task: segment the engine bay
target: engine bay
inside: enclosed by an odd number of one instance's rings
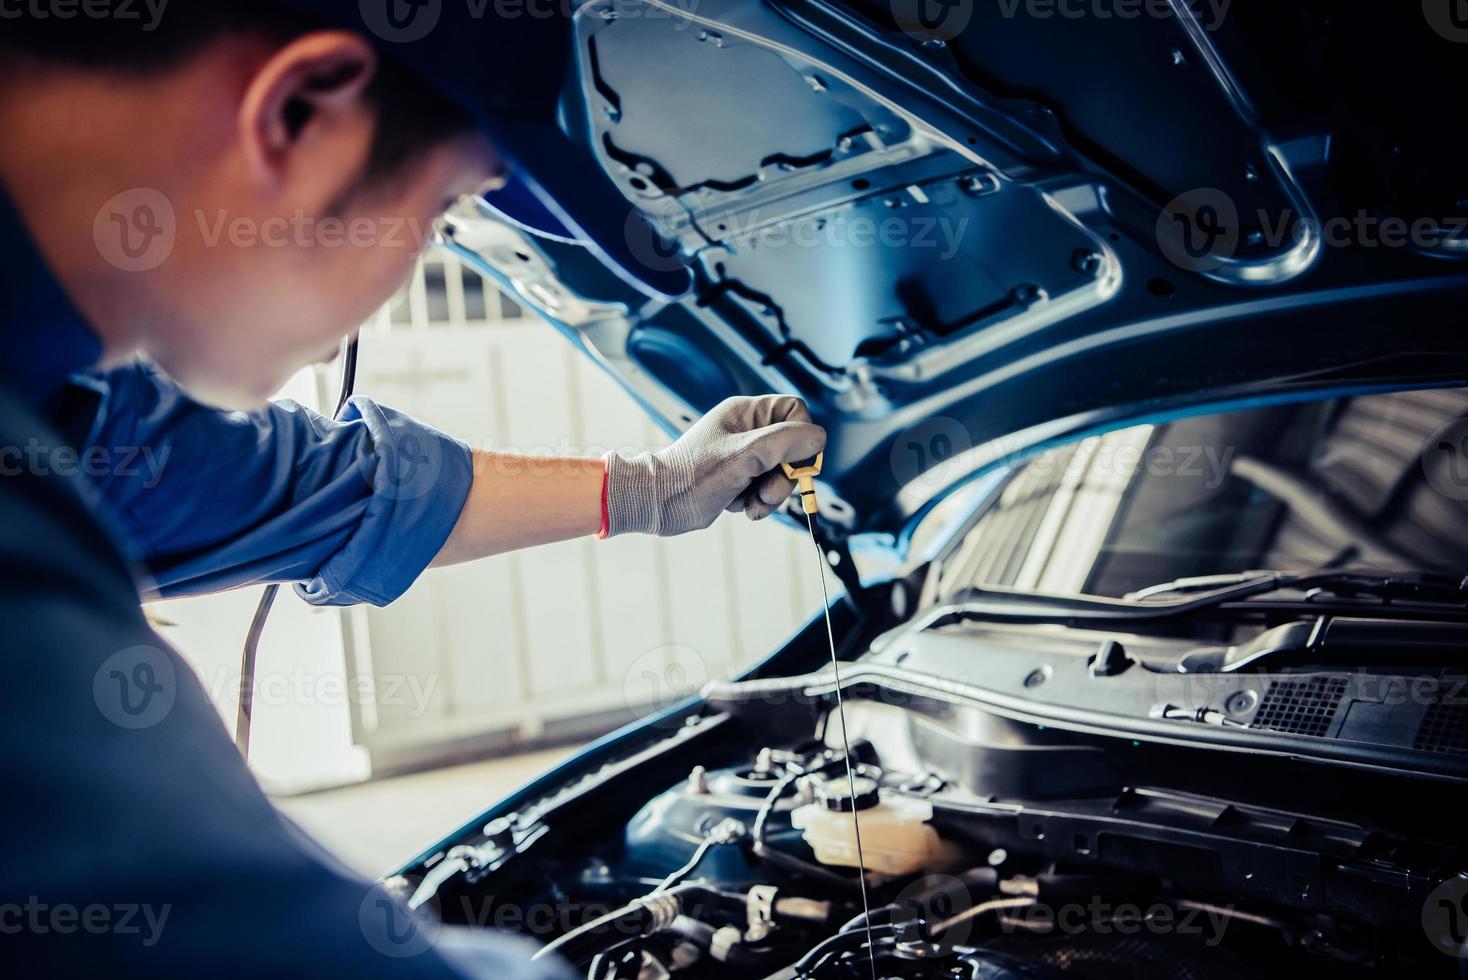
[[[1083,977],[1268,977],[1321,969],[1343,976],[1459,975],[1452,910],[1463,894],[1468,857],[1454,800],[1461,800],[1465,757],[1451,742],[1390,746],[1392,726],[1368,736],[1343,728],[1352,712],[1392,683],[1363,670],[1331,706],[1297,700],[1291,718],[1326,718],[1304,729],[1279,712],[1280,683],[1335,686],[1314,667],[1187,675],[1176,666],[1199,649],[1196,641],[1075,629],[973,624],[951,616],[921,618],[866,640],[868,651],[841,671],[854,771],[850,781],[829,672],[712,684],[698,709],[653,724],[655,738],[572,780],[550,778],[387,883],[445,923],[507,929],[532,935],[589,977]],[[1089,688],[1050,700],[1123,718],[1137,709],[1100,691],[1125,676],[1150,688],[1134,732],[1058,712],[1052,722],[1037,699],[1024,712],[997,696],[1017,671],[1017,691],[1065,690],[1068,679],[1085,677]],[[1435,681],[1418,732],[1464,713],[1451,668],[1413,670]],[[1159,713],[1155,705],[1181,701],[1168,685],[1200,679],[1190,694],[1239,715],[1231,725]],[[871,913],[863,916],[851,819],[861,818]],[[1391,768],[1380,757],[1339,751],[1342,746],[1396,753]],[[1129,668],[1108,674],[1117,661],[1107,642],[1128,651]],[[947,660],[922,650],[928,643],[968,653]],[[1238,684],[1265,695],[1241,699]]]

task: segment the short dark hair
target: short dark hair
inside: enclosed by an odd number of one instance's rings
[[[137,19],[33,17],[29,12],[6,20],[0,31],[0,53],[7,49],[44,61],[64,63],[79,68],[144,72],[167,70],[201,51],[206,46],[232,34],[255,33],[285,42],[323,26],[294,12],[279,9],[265,0],[172,0],[154,24],[145,23],[146,15]],[[473,131],[468,113],[386,56],[364,96],[378,114],[374,137],[362,178],[365,184],[392,180],[427,149]]]

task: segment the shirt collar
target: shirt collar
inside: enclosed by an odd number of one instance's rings
[[[51,408],[72,374],[88,369],[101,358],[101,346],[52,273],[5,189],[0,185],[0,342],[5,354],[0,360],[0,374],[15,391],[44,411]]]

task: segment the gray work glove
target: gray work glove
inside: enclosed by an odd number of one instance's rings
[[[757,397],[732,397],[719,404],[668,447],[657,452],[628,456],[612,453],[607,458],[606,503],[607,535],[642,533],[669,536],[710,526],[722,511],[742,511],[754,521],[771,515],[792,493],[796,485],[781,471],[780,464],[804,461],[823,451],[827,439],[824,430],[811,422],[805,403],[793,396],[769,395]]]

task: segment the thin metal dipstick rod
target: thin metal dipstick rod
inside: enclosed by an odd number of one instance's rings
[[[823,601],[823,609],[833,671],[835,676],[837,707],[845,756],[848,787],[851,800],[853,825],[857,855],[860,892],[872,980],[877,980],[870,905],[868,896],[864,856],[857,805],[857,796],[849,733],[844,707],[839,662],[836,651],[830,613],[830,603],[825,574],[825,555],[815,535],[812,514],[806,513],[807,522],[813,544],[816,549]]]

